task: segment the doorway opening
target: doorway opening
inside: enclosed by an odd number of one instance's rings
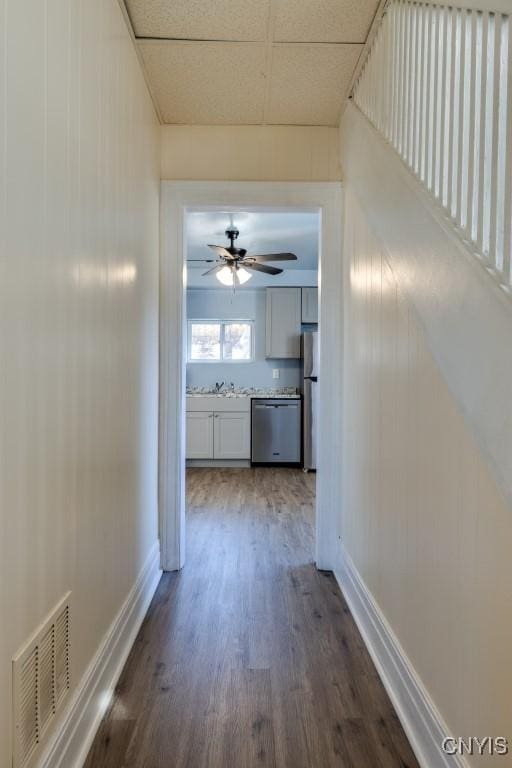
[[[162,182],[161,198],[160,411],[159,492],[161,526],[162,568],[175,571],[185,565],[185,502],[187,459],[187,368],[189,332],[187,306],[187,275],[190,283],[191,266],[187,264],[187,220],[190,215],[222,212],[226,214],[313,213],[319,221],[318,273],[319,321],[328,344],[320,345],[318,380],[318,433],[316,485],[316,525],[314,531],[314,560],[318,568],[332,571],[336,566],[338,548],[339,501],[341,497],[341,442],[338,426],[341,422],[342,344],[343,337],[342,306],[343,289],[341,247],[342,189],[340,183],[184,182]],[[210,364],[217,365],[226,357],[254,356],[251,322],[239,322],[232,325],[218,323],[214,330],[198,327],[190,330],[190,347],[194,346],[194,354],[213,354],[220,358]],[[226,415],[216,410],[218,399],[211,408],[195,413],[219,413],[217,439],[213,427],[213,455],[232,455],[242,443],[244,418]],[[223,468],[258,472],[261,466],[252,467],[252,402],[248,421],[251,431],[249,456],[221,460],[247,463]],[[260,286],[267,316],[266,295],[282,288],[299,289],[302,302],[302,285],[298,282]],[[223,399],[227,402],[241,395],[235,390],[244,384],[240,373],[227,379],[228,388],[233,381],[235,392]],[[227,244],[224,221],[212,244],[223,248]],[[294,373],[284,364],[271,363],[279,372],[278,386],[284,383],[284,369],[287,376]],[[285,310],[277,299],[269,311],[278,318]],[[209,375],[208,385],[221,385],[225,377]],[[251,285],[256,286],[261,270],[249,270]],[[295,463],[297,475],[304,479],[301,467],[303,449],[301,440],[301,459]],[[234,320],[247,321],[250,317],[240,310]],[[241,363],[231,360],[229,369],[241,371]],[[205,423],[198,427],[196,437],[205,434]],[[278,345],[283,341],[277,332],[271,343]],[[220,285],[215,273],[204,277]],[[237,283],[234,296],[243,296]],[[230,286],[224,296],[234,295]],[[278,263],[260,262],[278,268]],[[292,305],[293,290],[287,298]],[[194,417],[196,427],[202,417]],[[202,316],[190,319],[202,320],[209,319]],[[195,386],[189,375],[189,387]],[[215,469],[197,466],[192,469]],[[212,261],[210,268],[219,266]],[[284,252],[292,252],[287,245]]]
[[[197,545],[203,539],[205,526],[213,544],[215,523],[225,532],[224,545],[230,539],[228,532],[239,531],[234,551],[244,558],[240,546],[245,525],[255,529],[276,525],[276,517],[285,509],[302,533],[302,549],[311,562],[314,558],[316,467],[320,332],[318,304],[318,269],[321,217],[318,209],[224,208],[186,209],[185,214],[186,297],[182,347],[186,372],[185,429],[187,550],[193,561],[198,556]]]

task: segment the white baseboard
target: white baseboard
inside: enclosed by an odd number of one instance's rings
[[[39,764],[39,768],[82,768],[93,740],[112,695],[117,682],[144,618],[161,576],[160,563],[160,544],[156,541],[137,579],[76,689],[53,739]]]
[[[404,729],[421,768],[470,768],[463,756],[449,756],[442,751],[441,745],[444,738],[452,735],[446,725],[376,602],[359,575],[350,557],[342,547],[340,568],[335,574],[337,580],[365,643]]]

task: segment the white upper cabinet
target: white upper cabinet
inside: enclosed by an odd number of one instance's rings
[[[302,323],[318,323],[318,289],[315,287],[302,287]]]
[[[266,358],[301,358],[300,336],[301,332],[301,288],[279,288],[266,288]]]

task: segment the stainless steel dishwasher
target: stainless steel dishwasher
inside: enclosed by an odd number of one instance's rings
[[[254,464],[268,464],[273,463],[300,464],[301,458],[301,399],[252,399],[251,461]]]

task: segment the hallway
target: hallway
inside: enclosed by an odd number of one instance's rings
[[[457,765],[512,766],[512,344],[512,0],[56,0],[0,0],[0,251],[2,382],[0,389],[0,768],[450,768]]]
[[[164,574],[87,760],[86,768],[244,768],[258,765],[285,768],[416,768],[416,761],[333,577],[313,568],[315,476],[300,471],[281,469],[192,469],[187,474],[188,521],[186,566],[182,572]]]

